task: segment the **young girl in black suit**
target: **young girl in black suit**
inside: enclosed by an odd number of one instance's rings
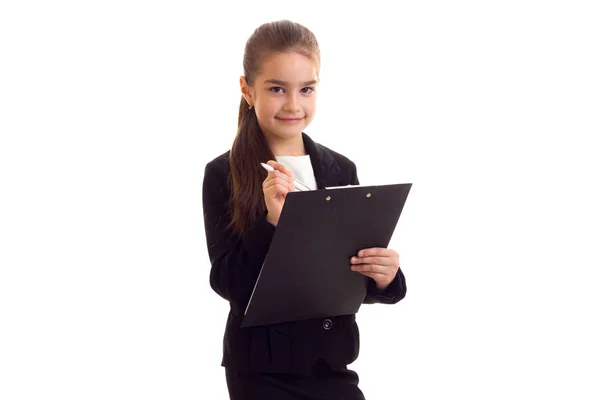
[[[346,367],[357,358],[359,351],[359,333],[354,314],[240,329],[244,312],[276,228],[287,193],[295,189],[293,177],[313,189],[359,183],[355,164],[344,156],[315,142],[303,132],[314,116],[316,105],[316,89],[319,79],[320,54],[317,41],[312,32],[302,25],[288,21],[278,21],[259,26],[247,41],[243,61],[244,75],[239,79],[242,93],[237,134],[229,151],[217,157],[206,165],[203,186],[203,203],[206,238],[211,265],[210,284],[214,291],[231,304],[224,335],[222,364],[225,369],[230,398],[235,400],[248,399],[364,399],[355,372]],[[352,270],[370,277],[365,303],[398,303],[406,294],[405,278],[399,267],[399,256],[396,251],[384,248],[361,249],[350,261]],[[266,161],[275,170],[267,173],[259,164]]]

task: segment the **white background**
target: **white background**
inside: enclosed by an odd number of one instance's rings
[[[353,364],[368,399],[600,399],[600,346],[598,278],[600,237],[598,135],[600,131],[600,16],[592,1],[457,1],[369,2],[266,2],[124,1],[2,1],[0,9],[0,399],[227,399],[220,346],[228,305],[211,290],[201,205],[201,188],[205,163],[228,149],[236,130],[242,55],[246,38],[263,22],[286,18],[305,24],[317,35],[323,55],[317,117],[306,132],[319,142],[355,160],[362,184],[410,182],[414,184],[390,247],[399,250],[409,295],[396,306],[363,306],[358,315],[362,341],[360,359]]]

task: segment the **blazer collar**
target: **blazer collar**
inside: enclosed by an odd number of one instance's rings
[[[328,186],[336,186],[344,184],[344,175],[339,165],[329,151],[329,150],[319,144],[314,142],[308,135],[303,132],[302,136],[306,152],[308,153],[313,169],[318,189],[322,189]]]

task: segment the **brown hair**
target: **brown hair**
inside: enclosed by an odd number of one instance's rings
[[[243,95],[240,102],[237,133],[232,145],[229,162],[231,171],[230,188],[232,193],[230,206],[231,218],[231,225],[236,233],[243,234],[250,223],[266,210],[262,188],[266,173],[259,164],[275,158],[260,128],[254,109],[250,109]],[[319,72],[320,54],[318,43],[313,33],[302,25],[286,20],[262,24],[256,29],[246,42],[243,60],[244,75],[248,85],[253,86],[256,75],[260,74],[262,62],[272,54],[290,51],[297,52],[313,59]]]

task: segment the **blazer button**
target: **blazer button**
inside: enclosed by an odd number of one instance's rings
[[[332,328],[333,324],[333,322],[329,319],[325,319],[322,324],[323,328],[326,330],[330,330]]]

